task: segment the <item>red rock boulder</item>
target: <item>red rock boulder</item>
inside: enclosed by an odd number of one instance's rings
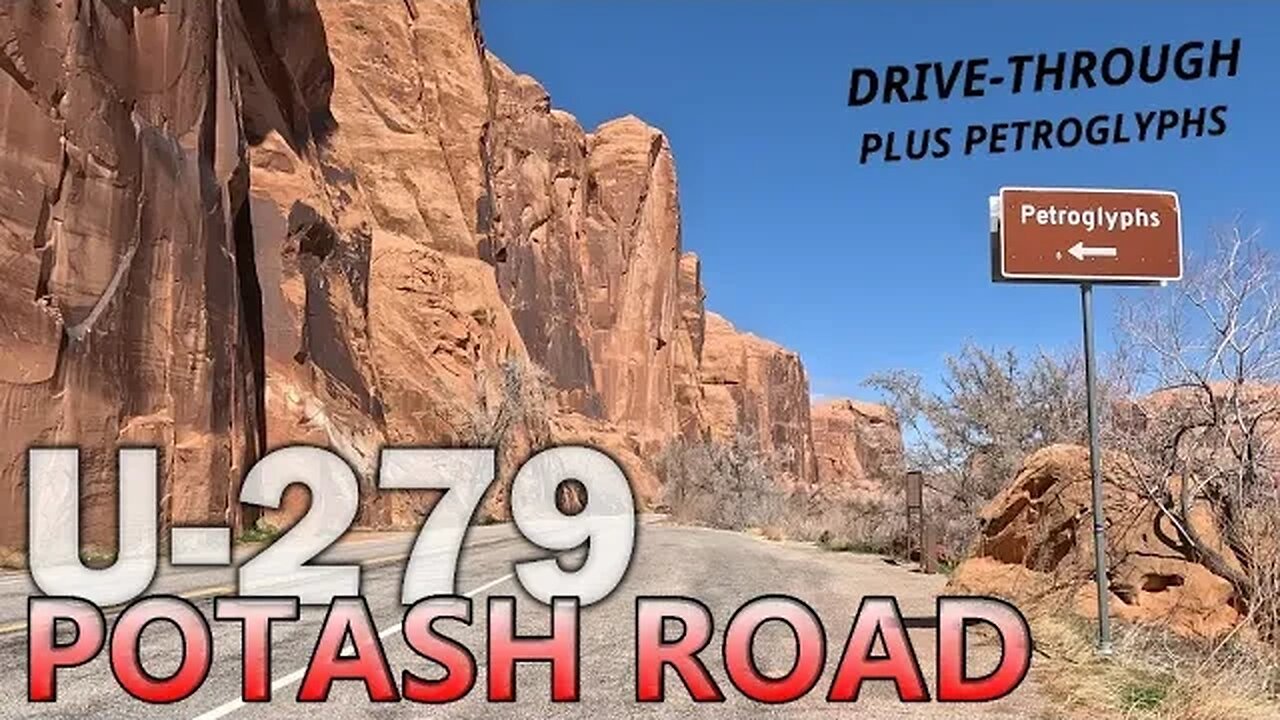
[[[1071,602],[1080,614],[1096,616],[1089,451],[1078,446],[1054,445],[1031,455],[1012,484],[986,507],[981,514],[982,528],[970,558],[959,567],[951,582],[953,588],[965,592],[1003,595],[1025,601]],[[1213,637],[1230,630],[1243,616],[1230,582],[1188,558],[1179,548],[1176,530],[1142,493],[1124,458],[1109,454],[1104,461],[1104,488],[1111,611],[1118,617],[1132,622],[1157,623],[1189,636]],[[1229,557],[1206,513],[1193,516],[1201,535]]]

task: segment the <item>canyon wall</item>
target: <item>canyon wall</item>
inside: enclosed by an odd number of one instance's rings
[[[270,448],[303,442],[332,446],[348,459],[364,482],[362,526],[416,527],[433,497],[372,491],[381,446],[501,444],[503,476],[531,449],[555,442],[585,442],[605,447],[627,468],[642,507],[661,492],[650,461],[669,441],[749,433],[783,456],[789,481],[811,485],[823,477],[811,430],[808,380],[799,356],[706,312],[699,259],[683,250],[676,166],[666,135],[632,116],[586,131],[533,79],[513,71],[484,47],[475,3],[462,0],[189,0],[129,5],[108,0],[52,5],[17,1],[0,10],[0,380],[0,489],[6,504],[0,547],[24,545],[25,449],[33,444],[81,446],[85,540],[112,542],[116,446],[155,443],[163,448],[163,513],[173,523],[241,522],[238,483],[249,463]],[[295,487],[286,497],[282,521],[305,508],[306,492]],[[487,511],[501,515],[501,485]]]
[[[8,2],[0,11],[0,414],[0,495],[5,507],[0,545],[11,550],[25,544],[26,448],[73,445],[81,448],[83,524],[88,541],[103,540],[115,517],[115,454],[121,444],[161,446],[160,488],[163,516],[175,522],[240,522],[237,480],[265,443],[261,395],[264,383],[252,234],[248,226],[249,133],[271,130],[300,148],[312,143],[312,124],[325,116],[328,88],[322,26],[313,6],[300,2],[209,2],[198,0],[127,4],[105,0],[56,3]]]
[[[612,120],[587,133],[570,113],[553,108],[548,92],[532,78],[513,71],[485,47],[473,3],[440,0],[399,3],[320,0],[335,75],[331,133],[303,153],[270,134],[252,151],[255,232],[267,311],[268,416],[287,415],[268,427],[272,445],[323,438],[353,454],[353,463],[367,471],[381,443],[465,443],[474,438],[474,406],[500,404],[504,390],[492,382],[509,362],[545,369],[550,398],[544,427],[531,428],[532,417],[511,430],[512,462],[536,444],[583,441],[605,447],[625,464],[642,505],[655,500],[660,486],[648,461],[675,437],[699,439],[747,429],[769,447],[799,449],[788,468],[803,483],[817,479],[808,424],[808,383],[797,355],[737,332],[706,312],[699,259],[683,251],[676,162],[667,136],[633,116]],[[735,410],[722,413],[716,369],[729,356],[742,385],[729,400]],[[421,506],[408,501],[404,513],[378,508],[368,522],[397,524],[420,515]],[[318,227],[337,250],[312,258],[301,249]],[[270,398],[296,399],[278,409]]]
[[[763,448],[778,458],[791,484],[809,485],[818,480],[810,418],[809,384],[803,365],[798,355],[772,342],[738,330],[724,318],[707,312],[700,380],[709,432],[714,439],[727,440],[734,433],[744,432],[754,436]]]
[[[874,500],[898,488],[890,481],[902,477],[906,472],[902,431],[898,420],[891,410],[881,405],[848,399],[832,399],[816,403],[811,410],[813,439],[817,465],[816,470],[819,485],[859,499]]]

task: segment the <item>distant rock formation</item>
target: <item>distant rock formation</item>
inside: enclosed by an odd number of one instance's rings
[[[789,482],[806,485],[816,480],[807,373],[798,355],[772,342],[738,330],[724,318],[714,313],[707,313],[700,379],[703,396],[703,413],[711,438],[727,442],[736,433],[746,433],[756,440],[762,449],[778,458]]]
[[[895,491],[899,486],[892,481],[900,479],[905,471],[903,439],[899,421],[890,409],[882,405],[848,399],[828,399],[814,405],[811,411],[814,443],[817,461],[817,481],[823,488],[838,489],[854,497],[875,500]]]

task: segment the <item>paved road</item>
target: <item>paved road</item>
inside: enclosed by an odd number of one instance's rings
[[[338,682],[326,706],[298,705],[292,699],[324,613],[318,609],[304,610],[302,622],[275,625],[272,672],[277,687],[272,705],[239,706],[239,628],[229,623],[212,623],[215,654],[210,678],[192,698],[172,706],[148,707],[124,695],[112,679],[104,654],[83,667],[59,671],[58,703],[38,706],[25,704],[25,633],[20,628],[28,588],[19,576],[0,576],[0,661],[13,671],[0,675],[0,717],[85,718],[231,718],[377,718],[668,717],[1035,718],[1043,711],[1031,680],[999,703],[979,706],[901,705],[887,683],[869,683],[856,703],[843,707],[822,702],[861,596],[895,594],[905,616],[928,617],[945,580],[889,564],[879,557],[826,552],[807,545],[771,542],[742,534],[648,523],[640,527],[633,564],[621,587],[606,601],[582,610],[582,701],[575,705],[554,704],[548,700],[550,672],[545,665],[522,665],[518,672],[518,704],[489,704],[484,699],[484,597],[514,594],[519,605],[519,633],[547,632],[548,612],[525,595],[511,577],[512,563],[538,554],[506,526],[478,528],[470,535],[459,571],[459,588],[475,599],[476,621],[470,630],[447,624],[448,632],[474,650],[480,669],[479,683],[466,699],[441,708],[407,703],[371,705],[360,687]],[[786,593],[808,601],[826,625],[829,656],[822,681],[804,700],[771,707],[748,701],[731,688],[718,657],[724,625],[742,603],[766,593]],[[685,595],[703,601],[712,611],[718,626],[703,659],[728,698],[723,705],[697,705],[669,672],[666,704],[635,704],[633,646],[636,595]],[[379,629],[394,628],[404,614],[399,599],[400,569],[391,559],[407,550],[411,535],[386,533],[342,542],[332,557],[367,560],[363,590]],[[226,570],[165,571],[153,591],[186,592],[210,616],[211,597],[233,581]],[[770,624],[757,638],[757,657],[763,672],[787,670],[794,652],[790,634]],[[147,669],[161,675],[176,667],[179,649],[174,639],[146,639]],[[394,675],[407,668],[426,670],[393,629],[383,641]],[[914,629],[911,636],[932,692],[933,630]],[[974,642],[975,672],[994,665],[996,648]]]

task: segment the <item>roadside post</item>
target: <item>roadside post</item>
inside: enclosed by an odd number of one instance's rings
[[[1181,206],[1175,191],[1149,190],[1005,187],[989,200],[992,276],[993,282],[1018,283],[1079,284],[1081,297],[1092,498],[1095,574],[1099,623],[1097,649],[1103,655],[1111,654],[1105,526],[1094,338],[1093,295],[1094,285],[1162,285],[1182,279],[1183,269]]]
[[[927,574],[936,574],[938,570],[938,565],[936,551],[938,543],[937,536],[937,528],[933,522],[922,519],[921,530],[921,567],[923,572]]]
[[[918,543],[921,567],[925,567],[925,547],[924,528],[926,524],[923,507],[923,475],[921,471],[909,471],[906,477],[906,499],[907,520],[906,531],[908,546],[906,552],[909,561],[912,549],[911,543]]]

